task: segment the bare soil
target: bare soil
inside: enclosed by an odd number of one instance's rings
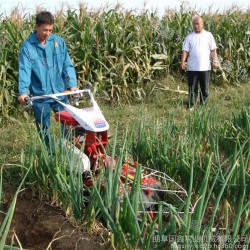
[[[85,250],[97,250],[112,249],[108,237],[109,231],[98,221],[92,228],[92,232],[90,235],[86,229],[86,225],[79,226],[75,226],[73,222],[65,215],[61,208],[52,206],[49,202],[44,201],[39,197],[34,195],[31,190],[26,189],[19,194],[15,208],[14,215],[9,233],[6,244],[10,244],[12,238],[13,240],[14,238],[15,246],[20,247],[18,244],[19,239],[22,248],[32,250],[56,249],[57,250],[74,250],[78,249]],[[4,204],[1,204],[1,211],[7,211],[8,208],[15,193],[15,188],[8,186],[5,190]],[[0,224],[3,222],[4,215],[0,213]]]

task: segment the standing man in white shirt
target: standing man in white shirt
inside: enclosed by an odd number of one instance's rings
[[[209,32],[204,29],[204,24],[203,19],[199,16],[195,16],[193,19],[193,27],[194,31],[186,36],[182,48],[181,67],[183,70],[187,69],[188,78],[189,94],[188,107],[190,108],[197,104],[198,90],[199,86],[198,81],[200,85],[200,104],[202,105],[206,103],[209,93],[209,83],[211,67],[211,58],[212,60],[212,68],[218,68],[217,47],[213,35]]]

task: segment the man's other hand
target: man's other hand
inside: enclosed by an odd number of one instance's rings
[[[76,87],[72,87],[71,89],[70,87],[70,91],[75,91],[80,90]]]
[[[27,104],[26,98],[30,98],[29,97],[27,94],[23,94],[19,96],[18,99],[19,103],[23,105]]]

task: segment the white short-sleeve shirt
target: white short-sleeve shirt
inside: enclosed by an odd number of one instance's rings
[[[217,48],[213,35],[209,32],[205,30],[204,30],[200,33],[191,32],[185,39],[183,44],[182,49],[183,50],[189,53],[188,55],[187,64],[187,70],[190,71],[206,71],[211,70],[211,64],[210,60],[211,50],[217,49]]]

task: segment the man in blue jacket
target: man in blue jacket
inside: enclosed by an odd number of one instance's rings
[[[37,14],[36,19],[35,31],[30,36],[23,44],[21,48],[19,60],[19,76],[18,83],[19,95],[18,100],[21,104],[25,104],[28,95],[36,96],[49,94],[60,93],[68,89],[71,91],[77,90],[77,82],[75,70],[69,56],[65,42],[62,38],[52,33],[54,22],[54,16],[49,12],[44,11]],[[56,112],[65,108],[52,99],[41,99],[33,102],[33,109],[37,127],[39,132],[43,132],[45,137],[45,142],[48,146],[50,139],[49,133],[50,121],[50,109]],[[67,97],[61,97],[62,101],[68,102]]]

